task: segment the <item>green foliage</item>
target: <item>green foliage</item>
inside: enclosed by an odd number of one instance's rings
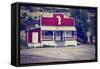
[[[47,45],[43,45],[43,48],[53,47],[55,46]]]

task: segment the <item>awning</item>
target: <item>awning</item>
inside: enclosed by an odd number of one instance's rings
[[[64,26],[41,26],[41,30],[57,30],[70,31],[76,31],[76,30],[75,26],[66,26],[68,27]]]

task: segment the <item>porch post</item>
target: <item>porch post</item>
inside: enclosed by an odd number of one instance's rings
[[[73,35],[75,40],[76,40],[76,33],[77,32],[73,31]]]
[[[74,31],[74,37],[77,42],[77,31]]]
[[[54,30],[53,32],[53,42],[54,40]]]
[[[74,34],[74,38],[76,41],[76,31],[72,31],[74,32],[73,36]]]
[[[53,42],[55,42],[55,31],[53,31]],[[57,46],[55,45],[54,43],[55,47]]]
[[[77,39],[77,32],[76,30],[76,36],[75,34],[76,37],[76,41]]]

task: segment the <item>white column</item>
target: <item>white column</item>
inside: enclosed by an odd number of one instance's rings
[[[53,32],[53,42],[54,40],[54,30]]]
[[[55,31],[53,31],[53,41],[55,44],[54,44],[56,48],[55,37],[54,35],[55,33]]]
[[[66,40],[66,38],[65,38],[67,34],[66,35],[66,31],[64,31],[64,35],[63,35],[65,42]]]
[[[75,37],[75,40],[77,40],[77,31],[73,31],[75,32],[75,36],[74,34]]]

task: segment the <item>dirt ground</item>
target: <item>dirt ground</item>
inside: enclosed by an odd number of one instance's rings
[[[83,60],[90,60],[95,59],[95,46],[81,45],[80,46],[68,47],[59,47],[45,48],[35,48],[25,49],[21,49],[20,54],[20,63],[36,63],[47,62],[51,62],[64,61],[68,61]]]

